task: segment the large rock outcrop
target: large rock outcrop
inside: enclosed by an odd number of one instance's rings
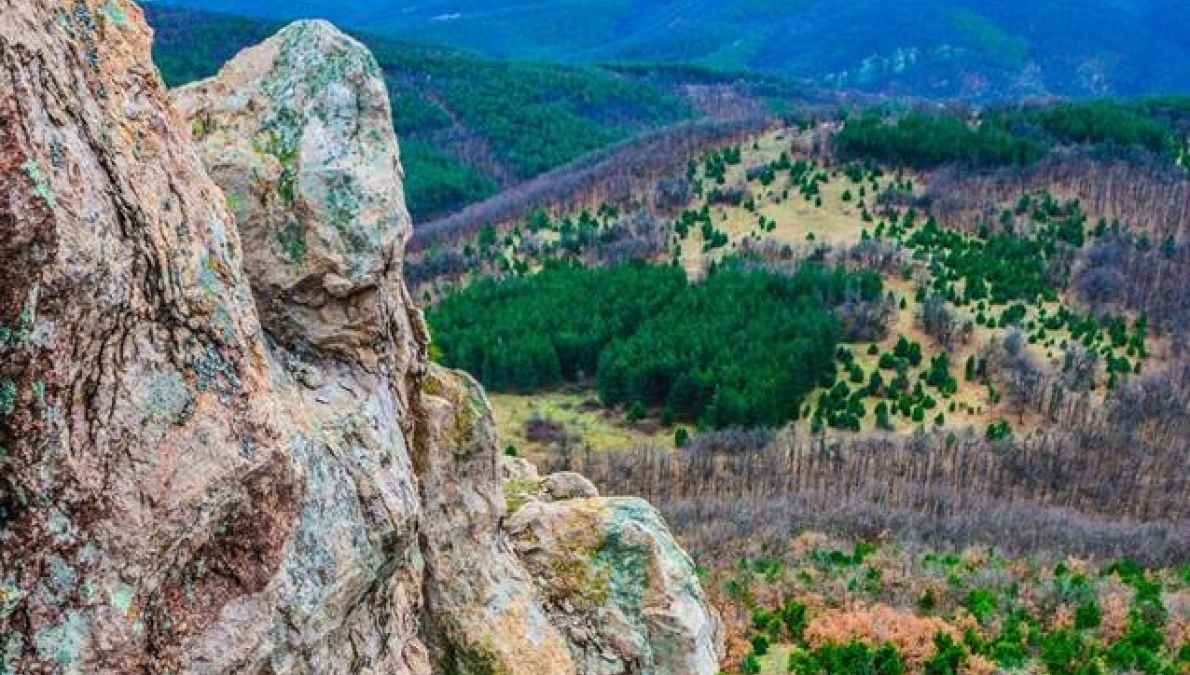
[[[0,216],[0,325],[0,588],[0,651],[10,673],[163,672],[185,664],[184,644],[219,625],[224,607],[261,592],[277,577],[301,516],[291,505],[304,488],[271,387],[271,370],[242,263],[240,240],[220,190],[209,179],[149,59],[150,36],[136,7],[119,1],[5,0],[0,6]]]
[[[362,47],[323,22],[298,23],[234,60],[216,78],[175,93],[185,119],[174,110],[149,59],[149,35],[138,9],[126,0],[0,0],[0,266],[0,619],[0,673],[495,673],[714,672],[667,665],[695,663],[664,627],[623,606],[635,638],[622,645],[596,641],[622,669],[594,669],[574,616],[557,612],[558,589],[550,578],[531,575],[541,554],[520,559],[501,524],[506,514],[494,433],[483,392],[470,378],[429,365],[425,327],[401,280],[401,262],[411,227],[401,191],[402,173],[386,93],[374,60]],[[669,559],[678,554],[659,520],[644,518],[640,542]],[[700,600],[668,605],[693,627],[713,614]],[[686,568],[660,566],[648,586],[676,583]],[[583,617],[595,635],[609,634],[595,623],[618,610],[615,597],[598,614]],[[710,632],[689,649],[716,651]],[[559,482],[558,493],[584,490],[574,479]]]
[[[580,672],[598,675],[649,673],[660,675],[717,674],[723,639],[723,628],[716,613],[707,611],[693,562],[677,544],[657,511],[648,503],[636,498],[599,498],[595,488],[582,475],[565,472],[539,478],[534,468],[520,460],[504,459],[502,473],[511,512],[508,529],[514,548],[536,581],[552,623],[560,629],[571,646]]]

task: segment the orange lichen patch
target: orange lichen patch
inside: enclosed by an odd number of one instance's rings
[[[920,665],[935,653],[934,639],[937,634],[944,633],[958,640],[959,632],[955,627],[936,617],[920,617],[908,612],[883,605],[876,605],[823,613],[811,620],[805,631],[806,642],[812,647],[816,648],[828,643],[838,644],[859,641],[873,647],[890,642],[897,646],[907,663],[911,665]]]

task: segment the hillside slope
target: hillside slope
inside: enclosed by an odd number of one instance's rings
[[[1112,94],[1135,95],[1184,90],[1190,83],[1190,43],[1182,32],[1169,27],[1190,25],[1190,8],[1177,0],[1093,0],[1074,6],[1061,0],[1048,0],[1023,4],[1002,0],[911,0],[899,3],[834,0],[773,1],[645,0],[533,2],[432,0],[415,6],[394,2],[262,1],[249,6],[230,0],[165,0],[167,4],[276,17],[321,16],[383,34],[460,46],[500,58],[537,58],[580,62],[605,60],[672,61],[735,69],[749,68],[829,85],[881,93],[978,100],[1049,94],[1076,96]]]

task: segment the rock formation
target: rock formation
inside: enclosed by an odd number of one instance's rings
[[[703,610],[704,602],[693,563],[675,542],[657,511],[643,500],[632,498],[600,499],[594,486],[582,475],[566,472],[539,478],[534,467],[520,460],[504,460],[503,474],[511,513],[508,529],[514,547],[536,581],[553,624],[559,627],[570,645],[581,674],[649,673],[677,675],[716,673],[723,630],[716,614]]]
[[[508,533],[496,440],[483,391],[468,377],[429,364],[425,327],[400,278],[404,247],[412,229],[401,192],[402,172],[385,89],[375,62],[362,47],[323,22],[299,23],[234,60],[217,77],[176,93],[177,114],[149,60],[150,35],[137,8],[125,0],[6,0],[0,6],[0,240],[0,622],[0,673],[176,672],[181,673],[713,673],[721,639],[688,562],[654,513],[644,503],[597,499],[579,476],[557,477],[546,492],[574,503],[574,518],[549,511],[530,518],[543,502],[530,494]],[[565,597],[581,590],[548,573],[553,560],[574,564],[584,556],[615,583],[598,604]],[[550,540],[589,524],[603,539]]]

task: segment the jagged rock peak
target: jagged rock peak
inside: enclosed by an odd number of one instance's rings
[[[376,342],[388,338],[376,295],[398,293],[403,251],[413,229],[402,191],[403,177],[387,91],[375,57],[362,45],[324,21],[304,21],[290,25],[269,40],[238,55],[213,78],[178,90],[173,99],[186,117],[212,176],[226,191],[248,251],[245,266],[257,297],[263,322],[271,337],[288,346],[306,345],[353,354],[367,361]]]

